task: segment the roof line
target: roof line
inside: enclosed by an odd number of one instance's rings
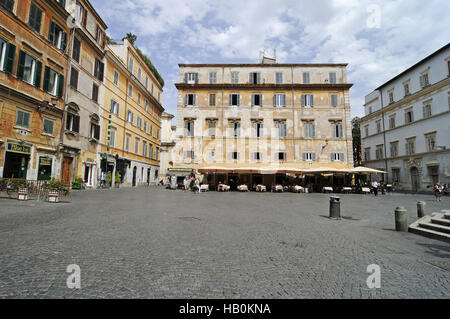
[[[178,64],[180,68],[181,67],[288,67],[303,66],[307,67],[318,66],[348,66],[348,63],[300,63],[294,64],[290,63],[282,64],[274,63],[276,64],[264,64],[258,63],[252,64],[248,64],[242,63],[244,64]]]

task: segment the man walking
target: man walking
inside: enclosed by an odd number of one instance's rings
[[[378,193],[378,189],[379,185],[377,181],[374,181],[372,184],[374,194],[376,197]]]

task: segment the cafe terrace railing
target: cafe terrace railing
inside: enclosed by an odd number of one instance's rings
[[[67,183],[63,183],[55,180],[47,181],[28,180],[22,179],[0,178],[0,192],[6,193],[10,198],[17,198],[17,196],[12,196],[18,194],[20,190],[26,189],[28,193],[28,196],[32,198],[43,199],[43,200],[47,199],[49,192],[57,192],[60,197],[68,197],[70,194],[70,185]]]

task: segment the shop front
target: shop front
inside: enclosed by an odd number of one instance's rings
[[[5,154],[5,158],[3,174],[3,178],[9,178],[26,179],[29,168],[30,161],[32,152],[32,145],[23,143],[22,142],[8,141],[6,145]]]
[[[38,177],[36,178],[40,181],[44,181],[51,180],[52,174],[52,168],[53,160],[51,157],[45,156],[39,156],[38,173]]]

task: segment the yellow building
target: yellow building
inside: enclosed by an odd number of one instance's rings
[[[163,85],[153,73],[139,51],[125,38],[121,44],[111,43],[107,46],[106,55],[105,88],[104,101],[101,114],[102,124],[102,146],[101,150],[102,162],[101,167],[103,172],[110,172],[115,178],[117,172],[121,183],[126,186],[135,186],[153,183],[157,179],[159,171],[159,162],[161,119],[161,115],[164,110],[161,104]],[[113,185],[116,179],[112,178]]]
[[[180,81],[176,86],[178,90],[177,135],[177,156],[175,167],[192,168],[204,174],[209,184],[216,184],[220,181],[232,184],[246,184],[250,186],[257,184],[271,185],[285,183],[290,173],[297,174],[304,184],[344,184],[343,177],[329,181],[327,176],[307,176],[314,171],[323,171],[327,168],[344,169],[353,167],[349,90],[352,85],[347,83],[346,64],[279,64],[273,59],[264,58],[261,64],[180,64]]]
[[[2,1],[0,8],[0,177],[11,178],[20,178],[32,180],[45,180],[60,176],[60,169],[58,158],[61,122],[63,116],[65,87],[64,87],[67,63],[67,47],[70,31],[66,24],[69,14],[57,1],[23,0]]]

